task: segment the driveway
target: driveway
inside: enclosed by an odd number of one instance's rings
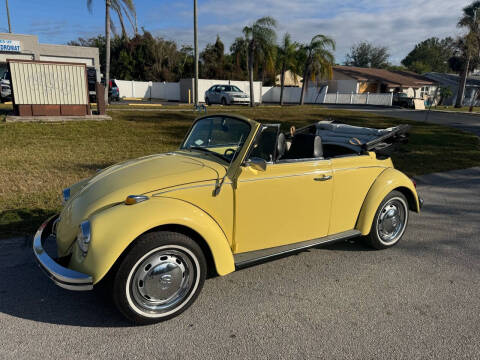
[[[310,250],[221,277],[207,280],[203,291],[194,305],[180,316],[165,323],[142,327],[130,327],[111,305],[94,293],[76,293],[57,288],[40,271],[34,263],[29,242],[19,239],[0,242],[0,359],[30,359],[47,358],[92,359],[103,358],[226,359],[369,358],[479,358],[480,349],[480,168],[421,176],[418,187],[426,202],[422,215],[412,214],[406,235],[398,246],[384,251],[372,251],[358,240]]]
[[[375,107],[371,106],[367,107],[363,106],[337,105],[326,105],[324,106],[333,109],[343,109],[373,113],[381,115],[416,121],[420,121],[449,126],[474,133],[478,136],[480,136],[480,114],[466,114],[454,112],[413,110],[396,108],[391,108]]]

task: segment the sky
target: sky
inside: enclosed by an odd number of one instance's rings
[[[366,40],[378,45],[387,46],[391,55],[391,63],[398,64],[418,42],[433,36],[440,37],[461,35],[461,30],[455,27],[463,8],[471,2],[467,0],[348,0],[339,1],[324,0],[198,0],[199,18],[199,44],[201,49],[208,43],[214,42],[218,33],[228,49],[232,41],[241,34],[242,28],[263,16],[273,16],[278,22],[277,32],[280,39],[285,32],[289,32],[294,40],[307,43],[315,34],[323,34],[334,38],[337,44],[335,55],[337,63],[343,63],[346,54],[354,43]],[[87,11],[86,0],[9,0],[12,28],[14,33],[38,35],[41,43],[64,44],[79,37],[92,37],[104,32],[104,0],[93,0],[92,12]],[[175,41],[180,45],[193,43],[193,0],[134,0],[137,9],[138,25],[158,36]],[[2,3],[0,7],[0,32],[6,32],[8,28],[6,14]]]

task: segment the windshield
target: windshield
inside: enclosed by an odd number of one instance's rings
[[[229,86],[227,86],[226,89],[226,91],[237,92],[242,92],[239,88],[233,85]]]
[[[241,149],[250,132],[250,125],[248,122],[234,118],[222,116],[213,116],[198,120],[194,125],[180,149],[188,149],[194,151],[208,152],[227,161],[231,161]]]

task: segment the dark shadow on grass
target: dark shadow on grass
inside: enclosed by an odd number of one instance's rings
[[[33,235],[38,227],[49,217],[55,214],[55,212],[51,210],[39,209],[31,209],[21,208],[19,209],[13,209],[0,212],[0,238],[29,234]]]

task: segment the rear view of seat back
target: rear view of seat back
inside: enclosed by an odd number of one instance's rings
[[[292,143],[289,150],[283,158],[284,159],[299,159],[318,158],[323,156],[322,144],[320,136],[313,134],[305,134],[301,133],[295,135],[292,140]]]

